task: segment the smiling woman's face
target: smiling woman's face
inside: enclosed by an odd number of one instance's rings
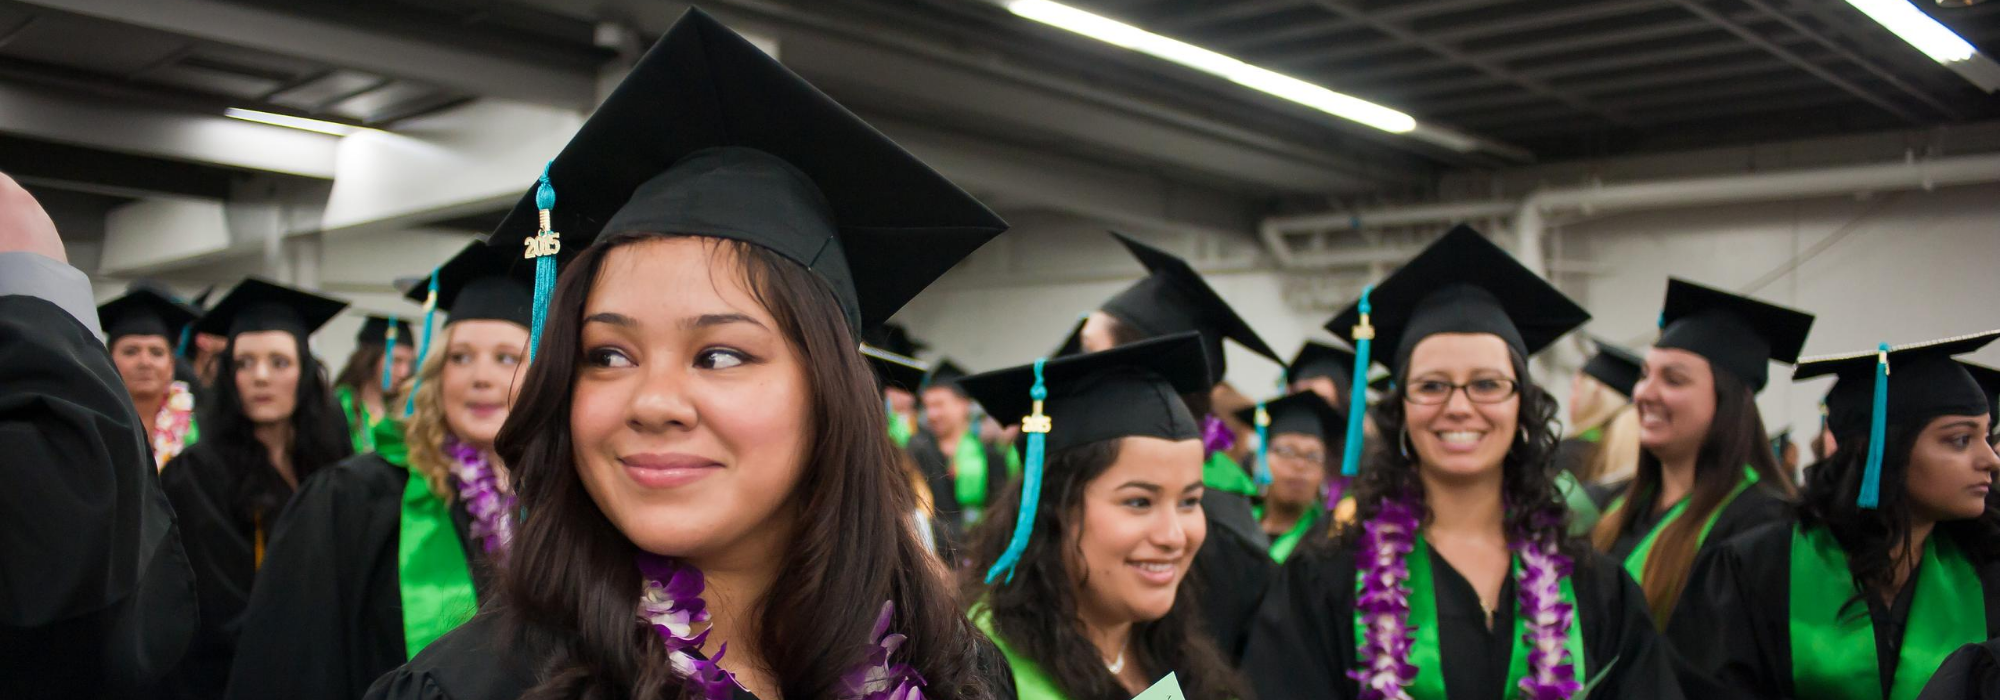
[[[1181,582],[1206,536],[1206,523],[1201,505],[1202,446],[1198,440],[1173,441],[1154,437],[1124,437],[1116,460],[1083,488],[1081,525],[1071,534],[1081,559],[1070,562],[1070,569],[1081,585],[1078,615],[1099,627],[1161,619],[1171,610]]]
[[[608,253],[586,303],[570,418],[576,470],[597,506],[627,538],[648,552],[699,560],[729,552],[758,557],[789,537],[793,515],[790,498],[802,475],[809,448],[813,403],[803,362],[774,319],[746,287],[733,246],[711,238],[677,237],[636,241]]]

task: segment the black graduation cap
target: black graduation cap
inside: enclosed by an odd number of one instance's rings
[[[525,327],[530,325],[532,298],[528,282],[530,265],[520,264],[520,255],[475,241],[469,244],[435,270],[437,289],[436,311],[448,314],[448,323],[465,320],[496,320],[512,322]],[[405,298],[420,304],[427,302],[430,280],[428,276],[406,291]]]
[[[134,335],[153,335],[165,337],[172,343],[179,337],[182,328],[196,319],[198,315],[195,311],[154,289],[139,287],[129,290],[126,294],[96,307],[108,344],[122,337]]]
[[[1201,430],[1179,395],[1201,391],[1208,385],[1204,344],[1197,333],[1187,332],[1125,345],[1106,351],[1045,360],[1043,376],[1048,395],[1043,412],[1052,420],[1045,449],[1052,451],[1117,437],[1146,436],[1176,440],[1198,438]],[[1036,381],[1033,363],[964,377],[958,385],[1003,424],[1012,424],[1029,415],[1034,404],[1029,393]]]
[[[892,352],[864,343],[860,348],[861,353],[874,371],[882,387],[895,386],[910,392],[918,391],[931,368],[928,364],[908,356]]]
[[[1345,429],[1346,417],[1343,412],[1330,405],[1319,395],[1309,391],[1295,393],[1261,404],[1270,420],[1264,434],[1273,435],[1290,433],[1308,435],[1319,438],[1328,445],[1332,445],[1342,438]],[[1235,416],[1246,424],[1255,426],[1258,407],[1254,406],[1237,412]]]
[[[195,331],[232,337],[245,332],[268,331],[289,331],[303,338],[309,336],[347,307],[346,302],[251,276],[238,283],[194,324]]]
[[[1101,306],[1101,310],[1149,338],[1189,331],[1200,331],[1207,350],[1211,385],[1224,379],[1226,368],[1222,345],[1223,337],[1235,340],[1246,348],[1279,363],[1284,362],[1217,293],[1181,258],[1114,231],[1112,235],[1150,271],[1149,276],[1117,294]]]
[[[2000,338],[2000,330],[1894,347],[1887,351],[1886,424],[1899,424],[1909,419],[1949,415],[1981,415],[1992,411],[1986,390],[1964,364],[1950,358],[1975,351]],[[1880,357],[1879,350],[1802,359],[1794,370],[1794,381],[1832,375],[1838,379],[1826,398],[1828,425],[1838,437],[1851,437],[1868,433],[1875,401],[1875,377]]]
[[[415,340],[408,322],[399,317],[372,314],[368,314],[356,336],[356,345],[383,345],[388,342],[391,325],[393,323],[396,338],[406,342]]]
[[[1287,379],[1293,382],[1320,377],[1332,377],[1344,386],[1352,383],[1356,355],[1352,350],[1307,340],[1287,366]]]
[[[1617,345],[1593,336],[1592,341],[1599,350],[1581,368],[1583,373],[1603,383],[1629,400],[1633,395],[1643,361],[1638,355]]]
[[[1863,508],[1877,508],[1884,447],[1881,431],[1889,425],[1902,425],[1943,415],[1990,415],[1993,410],[1987,392],[1963,365],[1951,357],[1976,351],[2000,337],[2000,330],[1894,347],[1884,344],[1876,351],[1812,358],[1800,361],[1794,372],[1795,381],[1830,375],[1837,378],[1826,399],[1828,427],[1843,442],[1869,436],[1866,464],[1858,502]]]
[[[1084,326],[1088,320],[1088,313],[1078,318],[1072,329],[1064,338],[1060,345],[1050,356],[1055,358],[1083,353],[1081,334]]]
[[[941,358],[934,362],[930,370],[924,378],[923,385],[924,389],[933,388],[957,388],[958,382],[969,374],[964,368],[947,358]]]
[[[810,269],[829,284],[855,332],[882,323],[949,268],[1007,228],[1005,223],[985,206],[733,31],[698,9],[691,9],[646,53],[550,164],[545,174],[554,194],[550,228],[561,235],[558,261],[586,248],[603,233],[648,232],[709,236],[757,244]],[[538,187],[529,189],[491,237],[490,244],[521,256],[539,230]]]
[[[915,339],[902,324],[890,322],[885,322],[863,332],[863,342],[877,349],[901,356],[913,358],[922,350],[929,347],[924,343]]]
[[[1681,349],[1700,355],[1750,385],[1754,392],[1767,386],[1769,361],[1788,363],[1797,361],[1815,317],[1806,313],[1670,277],[1661,318],[1662,332],[1654,347]]]
[[[1393,350],[1393,355],[1374,357],[1399,373],[1412,348],[1424,338],[1437,333],[1489,333],[1500,337],[1524,357],[1534,354],[1589,320],[1590,315],[1560,291],[1468,226],[1458,225],[1368,292],[1375,345]],[[1354,331],[1361,319],[1359,301],[1333,318],[1325,327],[1343,339],[1355,343]]]
[[[1990,429],[2000,432],[2000,370],[1975,363],[1961,361],[1961,363],[1972,377],[1981,387],[1985,395],[1992,419]]]

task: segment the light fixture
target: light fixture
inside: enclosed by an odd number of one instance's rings
[[[260,111],[237,108],[226,108],[224,115],[231,118],[277,126],[339,136],[344,136],[367,129],[346,124]]]
[[[1902,39],[1937,62],[1947,65],[1971,59],[1978,52],[1971,44],[1905,0],[1847,0],[1847,2]]]
[[[1152,56],[1199,71],[1227,79],[1238,84],[1342,118],[1391,133],[1408,134],[1418,129],[1417,121],[1408,114],[1263,68],[1213,51],[1150,32],[1121,22],[1049,0],[1009,0],[1005,6],[1011,12],[1019,16]]]

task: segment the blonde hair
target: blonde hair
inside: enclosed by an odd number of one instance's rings
[[[397,402],[391,405],[399,407],[407,398],[410,387],[418,381],[414,401],[414,412],[403,422],[408,465],[413,475],[424,479],[431,493],[448,503],[455,499],[456,493],[449,483],[451,459],[443,452],[443,444],[451,436],[442,406],[442,374],[450,342],[451,326],[445,326],[433,340],[432,352],[421,360],[417,371],[399,387]]]
[[[1628,399],[1594,377],[1578,371],[1573,380],[1581,390],[1578,404],[1570,408],[1575,419],[1566,438],[1575,438],[1592,430],[1602,428],[1630,403]]]
[[[1636,411],[1628,403],[1602,427],[1602,435],[1594,451],[1583,467],[1583,473],[1576,475],[1582,483],[1608,483],[1631,478],[1636,472],[1641,451],[1639,419]]]

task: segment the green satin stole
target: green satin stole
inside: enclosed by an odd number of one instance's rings
[[[1658,534],[1678,518],[1685,511],[1689,498],[1685,498],[1676,503],[1645,536],[1631,553],[1624,559],[1624,567],[1634,581],[1643,582],[1643,570]],[[1697,547],[1704,543],[1723,511],[1739,496],[1759,480],[1758,474],[1747,465],[1744,469],[1744,477],[1717,506],[1703,526],[1698,536]],[[1613,511],[1625,502],[1622,497],[1612,504]]]
[[[1807,529],[1794,525],[1789,567],[1789,634],[1795,697],[1834,700],[1882,700],[1875,631],[1864,601],[1855,600],[1858,590],[1844,551],[1826,528]],[[1984,588],[1971,562],[1950,539],[1934,533],[1926,539],[1888,700],[1914,700],[1947,656],[1965,644],[1987,640]]]
[[[407,658],[411,658],[436,639],[469,619],[477,608],[477,598],[465,552],[445,501],[431,492],[423,476],[412,472],[408,476],[401,500],[398,539],[398,581]],[[408,470],[407,447],[397,421],[381,420],[372,432],[378,455],[392,464]]]
[[[993,629],[990,614],[983,606],[975,606],[970,615],[973,622],[1001,651],[1012,673],[1016,688],[1018,700],[1066,700],[1050,677],[1031,660],[1019,654]]]
[[[1406,689],[1413,700],[1448,700],[1441,668],[1442,659],[1436,601],[1437,596],[1428,547],[1420,535],[1413,542],[1413,549],[1406,557],[1410,610],[1408,620],[1412,643],[1409,662],[1417,668],[1416,676]],[[1517,697],[1519,682],[1527,675],[1528,647],[1526,640],[1528,615],[1519,608],[1519,596],[1517,591],[1509,669],[1502,697]],[[1570,577],[1563,577],[1560,584],[1562,601],[1569,604],[1574,613],[1565,644],[1568,658],[1578,679],[1584,678],[1586,668],[1582,632],[1582,611],[1578,605]],[[1369,634],[1364,615],[1357,609],[1353,613],[1355,627],[1354,648],[1358,654]],[[1364,582],[1358,571],[1355,583],[1356,601],[1360,596]],[[1513,562],[1513,573],[1519,586],[1520,563],[1517,556]]]
[[[367,413],[365,405],[362,405],[349,387],[342,386],[336,388],[336,395],[344,418],[347,422],[352,446],[355,454],[363,454],[375,450],[375,442],[374,438],[375,428],[381,421],[375,421]]]
[[[1273,540],[1269,552],[1273,562],[1283,564],[1307,533],[1323,515],[1323,509],[1317,506],[1311,506],[1298,520],[1293,527]],[[1261,508],[1259,508],[1258,517],[1262,517]]]
[[[1203,483],[1206,488],[1253,497],[1257,495],[1257,489],[1253,480],[1241,467],[1224,452],[1215,452],[1208,456],[1203,466]]]

